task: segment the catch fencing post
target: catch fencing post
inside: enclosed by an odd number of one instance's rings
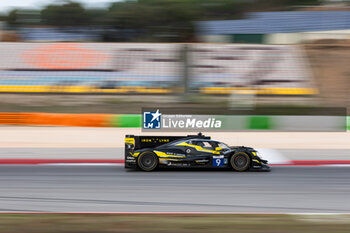
[[[181,63],[183,67],[182,68],[183,87],[183,94],[185,101],[190,93],[190,86],[189,82],[190,80],[190,76],[189,72],[190,70],[189,68],[190,64],[188,56],[188,44],[184,44],[181,49],[181,53],[180,57]]]

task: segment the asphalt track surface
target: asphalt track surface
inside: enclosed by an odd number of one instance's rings
[[[124,148],[117,147],[113,148],[41,148],[30,147],[26,148],[15,148],[11,147],[7,148],[0,148],[0,159],[124,159]],[[287,159],[294,160],[350,160],[350,149],[273,149],[282,155]]]
[[[190,212],[259,213],[350,213],[349,195],[350,191],[350,167],[335,166],[331,167],[273,167],[271,172],[250,172],[240,173],[227,170],[162,170],[149,173],[133,170],[125,170],[123,166],[104,166],[100,165],[80,166],[36,165],[1,165],[0,170],[0,211],[5,212]]]

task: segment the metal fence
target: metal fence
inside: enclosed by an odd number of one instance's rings
[[[233,92],[246,91],[254,92],[255,94],[300,95],[316,94],[317,91],[314,86],[307,62],[301,49],[295,46],[277,45],[209,44],[166,44],[144,43],[0,43],[0,92],[85,93],[147,93],[156,94],[194,92],[213,94],[229,94]]]

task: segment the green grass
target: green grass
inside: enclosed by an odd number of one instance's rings
[[[296,232],[319,233],[346,233],[350,232],[350,215],[119,215],[97,214],[0,214],[0,232],[13,233],[42,233],[46,232],[55,233],[96,233],[103,232],[114,233],[132,233],[136,232],[155,233],[165,232],[172,233],[176,233],[180,232],[187,233],[224,233],[229,232],[252,233],[292,233]]]

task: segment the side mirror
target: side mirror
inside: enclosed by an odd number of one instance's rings
[[[216,146],[215,151],[221,151],[223,149],[221,147],[217,147]]]

